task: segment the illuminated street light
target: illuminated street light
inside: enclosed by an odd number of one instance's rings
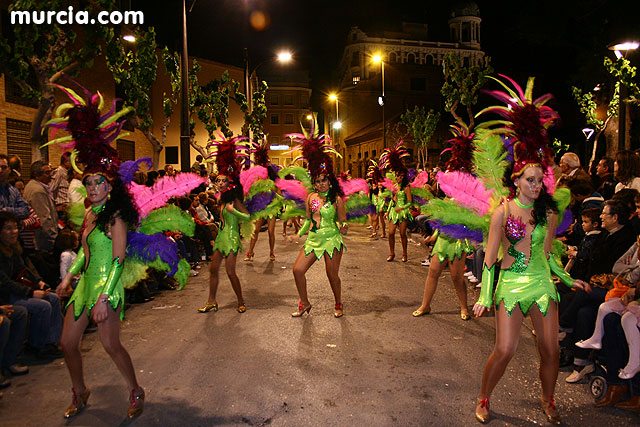
[[[381,71],[382,87],[381,96],[378,97],[378,103],[382,108],[382,117],[383,139],[383,148],[386,148],[386,131],[385,108],[385,89],[384,66],[384,62],[380,54],[376,54],[372,57],[373,63],[381,63]]]
[[[342,125],[343,124],[339,121],[337,121],[333,123],[333,127],[336,131],[337,130],[341,129]]]
[[[307,120],[312,120],[313,118],[311,114],[308,114],[306,117]]]
[[[280,52],[277,56],[278,61],[285,63],[290,62],[292,59],[292,55],[291,53],[287,51],[282,51],[284,52]]]
[[[618,84],[619,84],[618,123],[618,150],[625,150],[626,136],[626,102],[623,101],[628,95],[628,89],[619,79]],[[638,42],[632,41],[627,41],[625,42],[613,44],[607,47],[614,52],[616,57],[618,60],[626,56],[629,51],[638,49],[640,45]]]
[[[134,43],[136,40],[135,36],[133,35],[127,35],[123,36],[123,39],[128,42]]]

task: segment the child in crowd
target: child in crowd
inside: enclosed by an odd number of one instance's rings
[[[582,222],[582,228],[585,234],[578,247],[572,246],[566,251],[570,259],[566,269],[573,278],[586,279],[588,267],[588,262],[591,251],[595,244],[598,236],[601,232],[600,228],[601,224],[601,208],[590,208],[583,211],[581,216]]]
[[[60,252],[60,280],[62,280],[66,275],[70,266],[71,266],[77,255],[74,250],[78,248],[79,242],[79,236],[76,231],[69,229],[62,229],[58,235],[55,244],[56,250]]]

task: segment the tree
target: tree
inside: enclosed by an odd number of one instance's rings
[[[474,115],[471,107],[477,103],[479,90],[486,84],[487,78],[494,71],[490,65],[490,58],[486,57],[483,65],[475,66],[463,66],[460,56],[450,53],[444,56],[443,61],[443,67],[444,81],[441,91],[445,101],[445,107],[452,115],[458,124],[469,127],[471,130],[474,126]],[[468,125],[458,113],[458,109],[462,105],[466,111],[469,120]]]
[[[47,141],[47,134],[42,132],[44,123],[51,119],[55,105],[54,88],[53,83],[63,83],[63,76],[74,76],[81,67],[92,67],[94,57],[101,53],[102,47],[100,40],[106,39],[108,28],[102,25],[82,25],[82,34],[76,31],[77,26],[52,24],[14,25],[11,41],[0,37],[0,75],[5,74],[15,81],[24,97],[36,102],[36,112],[32,121],[30,133],[32,144],[33,160],[46,156],[46,149],[39,149]],[[9,7],[9,11],[61,11],[65,6],[61,0],[14,0]],[[100,10],[112,10],[115,2],[111,0],[95,0],[87,5],[87,13],[93,16]],[[83,39],[77,42],[79,36]]]
[[[634,79],[636,75],[636,67],[632,66],[628,60],[624,58],[620,58],[614,61],[607,57],[604,57],[604,66],[608,74],[614,79],[615,83],[611,93],[603,95],[594,91],[584,91],[576,87],[572,87],[572,94],[578,105],[581,113],[584,114],[587,125],[594,128],[595,136],[593,144],[592,154],[589,163],[589,171],[596,157],[599,139],[602,133],[606,133],[610,124],[618,117],[619,103],[623,102],[633,105],[640,105],[640,89],[637,82]],[[601,120],[598,113],[603,102],[597,102],[601,99],[605,97],[609,99],[606,109],[604,120]],[[617,140],[607,140],[607,153],[610,157],[617,149]],[[620,100],[620,92],[621,86],[625,86],[627,95],[624,99]],[[600,85],[596,86],[600,89]]]
[[[401,116],[401,120],[407,127],[413,138],[417,151],[417,169],[426,168],[428,156],[428,145],[437,127],[440,117],[440,113],[430,109],[428,114],[424,107],[415,106],[413,111],[408,110]]]
[[[160,138],[153,133],[153,120],[151,112],[151,100],[150,93],[157,76],[157,48],[154,28],[152,27],[147,31],[136,29],[135,33],[136,41],[134,47],[129,48],[120,37],[115,36],[113,30],[108,32],[106,55],[107,65],[112,74],[115,81],[123,90],[126,103],[134,107],[135,112],[126,119],[134,128],[140,130],[151,144],[153,148],[152,160],[154,169],[158,167],[160,154],[166,141],[166,131],[170,123],[170,117],[173,109],[166,106],[175,104],[174,98],[169,98],[164,94],[163,104],[165,115],[165,121],[161,127],[162,133]],[[175,90],[172,83],[172,95]]]

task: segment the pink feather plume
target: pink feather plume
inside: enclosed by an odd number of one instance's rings
[[[424,171],[421,171],[416,177],[411,184],[412,189],[413,188],[421,188],[429,182],[429,176],[428,172]]]
[[[356,179],[340,180],[340,186],[344,194],[344,196],[348,196],[355,193],[362,192],[368,193],[369,189],[367,182],[364,179],[358,178]]]
[[[451,171],[446,173],[439,172],[436,177],[441,188],[447,195],[455,200],[458,204],[467,208],[475,210],[478,214],[482,216],[486,214],[490,207],[489,202],[491,195],[485,188],[479,179],[468,173],[460,171]]]
[[[268,172],[266,168],[262,166],[254,166],[249,169],[241,171],[239,179],[245,195],[249,193],[251,186],[257,181],[267,179],[268,175]]]
[[[299,181],[295,180],[277,179],[275,183],[276,187],[280,189],[284,194],[285,190],[290,196],[300,200],[305,201],[309,193],[306,187]]]
[[[397,188],[393,181],[390,179],[385,177],[381,182],[383,186],[393,193],[397,192]]]
[[[555,177],[553,171],[553,169],[549,166],[548,166],[545,171],[544,177],[543,178],[543,182],[549,195],[553,195],[555,191]]]
[[[134,201],[138,208],[141,218],[145,217],[152,211],[165,205],[170,198],[182,196],[189,193],[193,189],[197,187],[208,180],[208,178],[200,176],[194,173],[180,173],[174,177],[166,176],[157,181],[151,188],[144,185],[140,185],[134,182],[130,184],[129,190],[133,197]]]

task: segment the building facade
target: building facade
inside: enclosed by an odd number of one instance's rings
[[[398,136],[397,127],[401,114],[415,106],[420,106],[442,112],[444,108],[440,92],[443,83],[442,64],[444,56],[451,53],[460,57],[464,65],[481,65],[485,60],[485,54],[481,49],[480,28],[481,20],[478,7],[471,1],[453,9],[449,22],[450,41],[429,41],[428,25],[404,22],[400,31],[385,31],[379,34],[370,34],[357,27],[352,27],[348,35],[339,69],[340,81],[339,104],[340,120],[342,124],[337,144],[342,155],[341,167],[350,170],[353,176],[363,177],[370,160],[377,160],[384,148],[396,144]],[[444,143],[449,137],[445,115],[443,113],[440,127],[429,146],[430,165],[436,164]],[[415,149],[408,137],[405,142],[412,154]],[[378,103],[384,89],[383,107]],[[334,111],[328,107],[329,122]],[[381,62],[373,62],[376,55],[380,57]]]

